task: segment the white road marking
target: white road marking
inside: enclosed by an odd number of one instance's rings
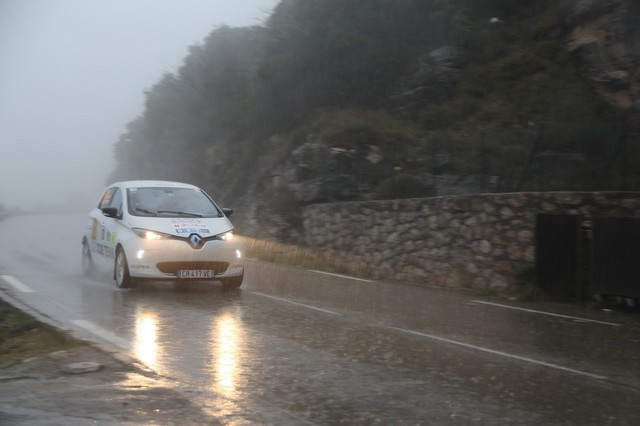
[[[91,322],[86,320],[72,320],[73,324],[80,327],[105,340],[123,349],[128,351],[131,349],[131,345],[124,339],[121,338]]]
[[[479,346],[449,339],[430,334],[394,327],[387,327],[391,329],[427,338],[476,350],[504,357],[518,360],[563,371],[588,377],[600,380],[608,379],[607,377],[562,366],[555,364],[545,362],[522,356],[516,355]]]
[[[569,319],[579,322],[588,322],[612,326],[621,326],[621,324],[584,318],[552,313],[548,312],[530,309],[501,304],[490,302],[478,300],[472,300],[471,302],[499,307],[507,309],[517,310],[532,313],[562,318]]]
[[[26,293],[33,293],[34,291],[26,285],[24,284],[16,278],[12,276],[6,275],[2,275],[1,278],[6,282],[11,285],[17,290]]]
[[[273,296],[257,292],[251,292],[254,294],[264,297],[283,302],[299,306],[329,314],[334,315],[340,315],[339,313],[332,311],[320,308],[286,299]]]
[[[375,282],[375,281],[364,279],[349,276],[338,274],[330,273],[322,271],[314,270],[309,270],[307,271],[311,272],[332,276],[347,279],[371,283]]]

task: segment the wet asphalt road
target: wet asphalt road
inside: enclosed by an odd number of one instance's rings
[[[640,315],[570,306],[525,304],[497,300],[433,288],[369,282],[248,261],[245,282],[239,292],[223,293],[217,284],[142,283],[137,290],[119,291],[107,275],[84,278],[80,273],[81,234],[85,225],[84,215],[22,216],[0,222],[0,289],[60,323],[92,339],[116,345],[162,375],[177,379],[190,397],[230,423],[313,424],[640,424]]]

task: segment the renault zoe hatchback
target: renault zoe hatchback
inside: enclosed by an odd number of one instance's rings
[[[234,227],[228,218],[234,211],[230,209],[221,209],[202,189],[189,184],[166,181],[126,181],[112,184],[104,192],[96,208],[90,212],[85,233],[82,240],[82,263],[84,272],[89,273],[95,268],[106,268],[113,276],[118,288],[134,288],[139,280],[195,280],[220,281],[224,290],[238,288],[243,281],[244,271],[241,248],[233,233]]]

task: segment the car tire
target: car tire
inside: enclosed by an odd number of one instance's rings
[[[222,291],[226,291],[235,290],[239,288],[241,285],[243,281],[244,274],[241,275],[236,277],[228,278],[221,280]]]
[[[114,268],[114,277],[116,282],[116,286],[121,289],[134,288],[136,287],[136,283],[131,277],[129,273],[128,263],[124,251],[121,247],[118,247],[116,251],[115,261]]]
[[[88,276],[92,275],[94,271],[94,266],[90,249],[88,242],[85,237],[82,242],[82,269],[83,275]]]

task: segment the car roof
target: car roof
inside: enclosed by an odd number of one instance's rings
[[[112,186],[120,185],[128,189],[131,188],[138,188],[161,187],[188,188],[193,189],[199,189],[195,185],[184,183],[171,181],[153,180],[137,180],[135,181],[125,181],[117,182],[111,185]]]

